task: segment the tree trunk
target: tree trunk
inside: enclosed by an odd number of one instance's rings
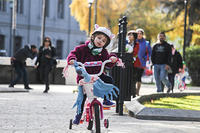
[[[189,28],[188,28],[186,32],[186,47],[189,47],[192,40],[192,38],[193,30]]]

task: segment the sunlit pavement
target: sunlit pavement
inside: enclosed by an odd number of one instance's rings
[[[47,94],[42,93],[45,87],[44,85],[31,85],[29,86],[35,89],[28,92],[18,93],[0,93],[0,133],[89,133],[92,131],[87,131],[85,123],[77,126],[73,126],[71,131],[69,128],[69,120],[74,117],[76,110],[71,108],[76,98],[77,94],[72,91],[77,88],[76,86],[56,85],[50,85],[50,92]],[[165,121],[143,120],[139,120],[132,117],[128,116],[125,111],[123,117],[115,113],[115,108],[111,108],[113,109],[104,111],[104,116],[109,119],[110,126],[106,130],[101,123],[103,133],[135,133],[133,132],[142,133],[146,133],[150,132],[159,133],[161,132],[166,133],[199,133],[200,129],[200,122],[180,121]],[[142,84],[141,95],[146,94],[150,94],[156,92],[155,85]],[[199,91],[197,86],[192,88],[185,91]],[[8,85],[0,85],[0,88],[8,89]],[[23,88],[23,85],[16,85],[15,88]]]

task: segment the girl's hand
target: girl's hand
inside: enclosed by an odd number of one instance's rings
[[[75,60],[70,60],[68,64],[71,65],[73,65]]]
[[[117,58],[114,56],[112,56],[108,59],[112,61],[112,63],[116,63],[117,62]]]

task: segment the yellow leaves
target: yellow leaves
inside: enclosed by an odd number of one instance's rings
[[[86,0],[73,0],[72,4],[70,5],[71,11],[71,15],[74,16],[77,21],[83,23],[81,24],[80,25],[80,30],[86,30],[86,25],[88,28],[88,21],[82,21],[84,20],[88,20],[89,14],[88,1]]]
[[[171,22],[171,26],[170,27],[174,28],[173,30],[167,33],[167,34],[171,40],[175,40],[179,37],[181,37],[183,40],[184,36],[184,10],[178,17]],[[192,39],[191,44],[200,45],[200,25],[196,24],[192,25],[194,26],[190,26],[190,27],[193,31]],[[187,21],[187,26],[188,24],[188,19]]]
[[[96,0],[98,1],[97,10],[97,24],[101,25],[99,26],[104,26],[109,28],[113,31],[112,32],[116,34],[118,30],[117,31],[118,25],[118,20],[121,14],[123,14],[125,9],[127,8],[127,3],[131,0]],[[89,14],[89,10],[88,1],[86,0],[73,0],[70,6],[71,10],[71,15],[75,17],[75,19],[79,22],[80,26],[80,29],[85,31],[88,32]],[[91,29],[93,29],[94,23],[94,3],[92,4],[91,15]]]
[[[128,17],[128,28],[129,30],[139,28],[143,28],[145,32],[146,36],[147,39],[152,41],[152,39],[154,43],[156,40],[157,34],[166,27],[166,22],[163,22],[163,18],[167,15],[161,13],[160,9],[158,8],[160,3],[155,0],[150,0],[152,1],[146,0],[142,0],[144,1],[138,0],[134,0],[129,6],[127,10],[126,9],[126,14]]]
[[[194,32],[195,33],[200,35],[200,25],[198,24],[194,24],[194,25],[190,27]]]
[[[157,34],[162,31],[166,31],[167,37],[171,40],[169,41],[174,41],[178,39],[183,39],[184,27],[184,11],[176,18],[172,18],[171,16],[167,16],[165,9],[162,13],[162,7],[158,0],[98,0],[97,11],[97,22],[100,26],[104,26],[110,29],[114,34],[118,34],[118,20],[122,15],[126,15],[128,18],[128,30],[139,28],[143,28],[145,32],[147,39],[153,42],[157,41],[156,40]],[[73,0],[70,6],[71,10],[71,13],[80,24],[80,29],[88,32],[89,12],[88,0]],[[200,25],[195,25],[191,28],[194,30],[193,40],[191,41],[196,44],[195,40],[200,37]],[[93,2],[91,12],[91,32],[93,31],[94,21],[94,4]],[[173,1],[175,0],[170,0]]]
[[[190,27],[193,31],[192,43],[194,43],[194,45],[200,45],[200,25],[198,24],[194,24],[194,25]]]
[[[167,33],[168,37],[169,35],[170,40],[175,40],[179,37],[183,38],[184,34],[184,12],[182,12],[176,19],[170,18],[168,18],[172,20],[170,25],[168,26],[171,27],[172,30],[168,32]]]

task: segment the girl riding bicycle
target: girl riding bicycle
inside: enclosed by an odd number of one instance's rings
[[[69,65],[73,65],[75,60],[82,63],[94,61],[100,61],[111,60],[112,62],[107,64],[106,66],[109,67],[113,67],[117,61],[117,59],[116,55],[112,54],[109,54],[105,48],[108,46],[111,40],[114,36],[111,32],[111,31],[104,27],[99,27],[96,23],[95,28],[95,29],[91,36],[89,41],[88,41],[84,44],[75,47],[75,49],[71,51],[67,58],[68,63]],[[81,105],[81,113],[77,112],[77,113],[73,122],[73,124],[79,124],[83,112],[84,104],[86,99],[86,95],[84,95],[83,101]],[[100,66],[95,66],[97,67],[87,67],[86,69],[89,74],[95,74],[99,72],[101,68]],[[100,74],[100,79],[104,81],[106,83],[108,83],[112,84],[113,82],[112,78],[104,74],[102,74],[101,76]],[[104,100],[103,104],[112,106],[115,103],[113,103],[107,99],[104,98]],[[84,77],[77,75],[77,83],[79,83],[79,81]]]

